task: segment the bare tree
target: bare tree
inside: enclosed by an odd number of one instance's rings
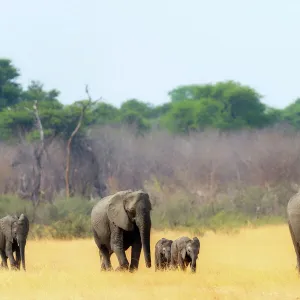
[[[39,132],[39,142],[33,144],[33,155],[35,162],[32,167],[33,175],[33,179],[32,188],[30,192],[20,196],[26,197],[26,196],[30,198],[32,202],[34,210],[33,213],[33,220],[35,217],[35,213],[36,209],[40,203],[41,199],[41,189],[42,167],[42,159],[45,149],[45,143],[44,132],[38,109],[37,100],[35,100],[33,106],[33,110],[26,107],[25,108],[35,116],[36,126]]]
[[[67,142],[66,166],[65,173],[65,178],[66,194],[66,198],[70,198],[70,186],[69,179],[70,167],[71,147],[72,140],[79,130],[82,124],[83,120],[86,110],[94,104],[103,98],[101,98],[93,102],[89,92],[88,85],[86,85],[85,90],[86,93],[88,97],[88,101],[84,103],[82,102],[81,110],[79,118],[77,125],[71,134]]]

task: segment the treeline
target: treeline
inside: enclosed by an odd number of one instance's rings
[[[92,101],[88,92],[87,98],[64,106],[59,100],[59,92],[55,90],[45,91],[41,83],[34,81],[25,90],[17,82],[19,73],[10,60],[1,59],[0,64],[0,132],[1,136],[0,151],[1,156],[0,171],[0,215],[25,209],[36,225],[31,235],[61,238],[70,236],[81,237],[90,235],[89,213],[94,202],[106,195],[122,189],[143,189],[150,193],[153,204],[153,227],[219,228],[227,224],[233,226],[256,222],[281,220],[285,217],[286,203],[295,190],[295,183],[300,182],[300,143],[298,114],[299,100],[282,110],[266,107],[260,100],[260,95],[252,89],[233,82],[226,82],[209,85],[179,87],[170,92],[171,101],[161,106],[153,106],[133,99],[125,102],[118,108],[100,101]],[[41,133],[33,109],[35,99],[46,140],[41,144]],[[76,127],[78,128],[70,147],[70,167],[67,186],[66,179],[68,143]],[[67,197],[66,187],[71,191]]]
[[[292,104],[282,110],[268,107],[261,102],[261,95],[250,87],[231,81],[227,81],[214,84],[192,85],[181,86],[169,91],[170,102],[156,106],[134,99],[125,100],[119,108],[107,103],[100,101],[90,106],[85,113],[81,132],[85,131],[87,127],[101,125],[119,125],[134,126],[138,134],[143,134],[153,129],[165,129],[173,133],[188,133],[194,131],[202,131],[208,128],[213,128],[225,131],[249,128],[260,128],[269,127],[279,123],[289,124],[297,129],[300,125],[300,117],[298,113],[300,109],[300,100],[298,99]],[[34,129],[34,117],[26,109],[34,100],[38,101],[41,118],[47,136],[55,135],[65,138],[69,136],[76,125],[81,109],[81,104],[88,99],[79,100],[70,105],[64,105],[59,101],[60,92],[55,89],[45,91],[42,83],[33,80],[25,90],[17,81],[20,74],[17,68],[7,59],[0,59],[0,138],[4,140],[23,137],[33,138],[36,133]]]

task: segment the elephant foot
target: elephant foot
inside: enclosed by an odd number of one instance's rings
[[[20,269],[20,267],[19,269],[17,265],[12,265],[11,268],[11,270],[15,271],[19,271]]]
[[[102,266],[100,270],[102,272],[107,272],[112,271],[112,268],[111,267],[107,268],[106,267],[102,268]]]
[[[8,265],[2,265],[1,263],[0,269],[8,270],[6,269],[8,269]]]
[[[129,270],[130,273],[133,273],[137,271],[138,269],[138,267],[134,266],[135,267],[130,267]]]
[[[128,266],[120,266],[116,268],[115,271],[120,272],[128,271]]]

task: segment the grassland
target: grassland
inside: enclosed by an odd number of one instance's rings
[[[196,299],[300,299],[300,280],[295,271],[295,255],[292,246],[287,226],[280,225],[263,227],[255,229],[246,228],[234,235],[206,233],[201,239],[201,249],[196,274],[191,274],[189,270],[185,273],[179,271],[159,272],[154,272],[154,268],[146,269],[142,254],[139,271],[133,274],[112,272],[108,273],[99,273],[100,264],[97,250],[93,240],[55,241],[51,240],[35,241],[28,241],[27,248],[27,272],[0,271],[0,300],[23,299],[33,300],[38,299],[52,300],[109,299]],[[185,233],[181,232],[152,232],[152,248],[160,237],[165,236],[173,239]],[[116,257],[112,255],[113,265],[116,266]]]

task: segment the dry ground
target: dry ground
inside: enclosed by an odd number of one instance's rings
[[[287,226],[271,226],[255,229],[244,229],[238,234],[232,235],[207,233],[201,240],[201,249],[196,274],[184,273],[179,271],[167,272],[154,272],[154,268],[146,269],[143,255],[141,256],[140,269],[136,274],[124,273],[99,273],[100,265],[97,250],[93,240],[61,241],[28,241],[27,249],[27,272],[0,271],[0,300],[27,299],[33,300],[38,299],[52,300],[61,299],[65,300],[72,299],[148,299],[207,299],[281,299],[300,299],[300,280],[295,272],[295,256]],[[152,232],[152,249],[159,238],[163,236],[171,238],[175,238],[183,234],[176,232]],[[113,263],[116,267],[116,259],[113,254]]]

